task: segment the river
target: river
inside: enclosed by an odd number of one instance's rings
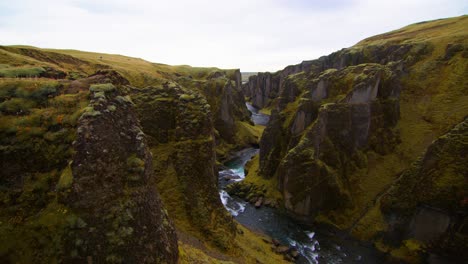
[[[232,197],[224,191],[225,186],[231,182],[241,180],[245,177],[244,166],[254,155],[258,154],[259,149],[253,148],[246,148],[234,154],[232,159],[225,163],[225,168],[219,172],[219,191],[221,199],[225,207],[238,222],[249,228],[267,235],[278,240],[285,245],[294,246],[302,254],[295,263],[380,263],[379,257],[380,255],[376,250],[355,240],[344,234],[336,233],[332,231],[315,228],[314,231],[309,227],[298,222],[279,210],[263,206],[257,209],[252,205],[236,197]],[[249,104],[247,104],[247,108],[252,112],[252,121],[257,125],[267,125],[270,116],[261,113]],[[224,180],[227,175],[234,179],[228,181]]]

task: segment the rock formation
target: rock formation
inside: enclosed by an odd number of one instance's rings
[[[218,176],[215,157],[215,140],[211,108],[204,96],[196,91],[185,89],[175,83],[165,83],[162,87],[150,87],[143,89],[135,89],[132,96],[137,107],[144,133],[149,136],[154,155],[158,155],[158,159],[154,159],[161,176],[158,180],[161,192],[171,214],[177,222],[189,224],[203,234],[217,245],[228,249],[236,230],[233,222],[221,203],[217,189],[217,182]],[[173,201],[175,195],[180,196],[178,201]]]
[[[386,221],[378,208],[383,194],[401,178],[406,180],[410,164],[436,139],[468,114],[466,92],[467,82],[463,72],[467,66],[467,50],[466,33],[453,33],[467,25],[468,19],[464,17],[415,24],[399,30],[367,39],[350,48],[344,49],[312,61],[306,61],[275,73],[263,73],[250,77],[249,82],[243,85],[244,94],[258,107],[272,107],[271,119],[260,141],[260,175],[267,179],[278,179],[278,189],[283,193],[285,207],[293,215],[305,221],[325,223],[345,230],[362,239],[378,241],[380,231],[387,231],[391,223]],[[427,200],[421,200],[416,192],[408,191],[401,201],[396,194],[384,196],[382,206],[390,212],[397,209],[396,202],[387,202],[392,198],[402,202],[415,201],[427,207],[413,206],[404,226],[414,226],[429,214],[440,220],[441,225],[433,230],[448,229],[449,223],[457,223],[455,233],[462,237],[459,227],[466,215],[455,221],[441,214],[437,210],[447,211],[448,205],[467,211],[457,205],[461,202],[443,195],[433,199],[447,206],[434,206]],[[423,244],[429,245],[426,235],[417,235],[415,239]],[[458,178],[456,186],[462,186],[463,178]],[[425,233],[418,228],[413,234]],[[446,242],[452,237],[443,235]]]
[[[468,119],[465,119],[448,132],[433,142],[427,149],[423,156],[419,158],[402,174],[400,178],[382,198],[380,207],[390,220],[387,238],[414,239],[427,244],[431,251],[446,255],[456,256],[463,259],[468,259],[468,234],[466,227],[468,216],[467,210],[468,170]]]
[[[149,151],[144,134],[141,129],[130,98],[119,95],[113,84],[91,85],[92,99],[79,121],[76,141],[74,145],[75,153],[71,167],[72,175],[71,192],[65,199],[71,210],[79,214],[81,223],[69,234],[71,240],[67,244],[71,259],[82,262],[167,263],[176,263],[178,254],[177,239],[174,228],[163,207],[155,186],[156,176],[153,171],[152,162],[152,155]]]

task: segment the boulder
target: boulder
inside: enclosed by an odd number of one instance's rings
[[[277,240],[273,238],[271,242],[272,242],[272,243],[275,247],[280,245],[280,242]]]
[[[285,254],[289,251],[289,247],[287,246],[281,245],[277,247],[276,246],[275,252],[279,254]]]
[[[258,199],[255,203],[255,207],[258,208],[260,208],[262,205],[263,201],[263,197],[262,197],[258,198]]]

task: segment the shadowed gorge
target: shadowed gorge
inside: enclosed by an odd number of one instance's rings
[[[71,50],[45,49],[28,46],[0,46],[0,263],[389,263],[463,263],[468,261],[468,166],[468,20],[466,16],[423,22],[365,39],[351,47],[274,72],[241,72],[240,70],[166,65],[127,56]]]

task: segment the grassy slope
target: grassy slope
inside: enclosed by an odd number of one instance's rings
[[[408,43],[429,42],[434,49],[431,55],[418,62],[409,70],[410,74],[402,80],[405,88],[402,92],[400,129],[402,134],[402,152],[413,158],[421,153],[429,143],[446,131],[456,123],[460,122],[468,112],[468,80],[465,76],[468,71],[468,64],[466,59],[459,55],[446,62],[439,60],[445,56],[447,44],[457,43],[468,46],[468,16],[427,22],[423,22],[408,26],[398,30],[368,38],[358,43],[355,47],[359,48],[368,45],[385,45],[391,43]]]
[[[5,64],[15,66],[22,66],[26,65],[33,66],[47,66],[67,72],[72,72],[77,71],[87,74],[91,74],[99,69],[110,68],[115,70],[128,79],[133,86],[140,87],[160,83],[161,79],[172,79],[178,76],[191,76],[195,79],[202,79],[208,76],[210,72],[223,71],[215,67],[211,68],[192,67],[185,65],[174,66],[149,62],[145,60],[116,54],[110,54],[90,52],[76,50],[58,49],[44,49],[28,46],[8,46],[4,47],[0,46],[0,65]],[[72,61],[73,58],[82,61],[82,65],[77,65],[76,61]],[[25,50],[37,51],[37,53],[28,52],[28,54],[33,56],[27,56]]]
[[[404,87],[401,95],[400,104],[401,117],[398,124],[401,138],[401,142],[393,153],[385,156],[368,156],[369,164],[367,174],[381,175],[382,182],[363,181],[362,188],[369,197],[361,200],[371,206],[352,231],[355,236],[366,240],[371,238],[379,232],[387,228],[379,208],[379,200],[373,201],[376,195],[386,189],[398,175],[410,165],[433,141],[446,132],[455,124],[461,121],[468,113],[468,80],[466,76],[468,65],[466,54],[459,53],[449,60],[443,60],[448,44],[461,44],[466,48],[468,44],[467,30],[468,26],[468,15],[455,18],[418,23],[394,31],[369,38],[358,43],[354,48],[362,48],[368,45],[380,45],[428,42],[433,48],[432,53],[415,64],[409,69],[409,74],[402,80]]]
[[[65,94],[70,81],[57,81],[44,78],[29,78],[20,80],[16,78],[2,78],[0,82],[0,102],[12,101],[1,106],[3,110],[14,111],[25,110],[21,117],[0,113],[0,133],[5,133],[22,143],[11,143],[20,148],[36,148],[37,142],[52,142],[49,148],[42,148],[50,158],[62,161],[67,159],[68,152],[50,153],[57,140],[60,144],[64,139],[68,147],[73,138],[76,121],[87,104],[87,91],[76,94]],[[107,54],[69,50],[41,49],[27,46],[0,47],[0,69],[33,69],[37,67],[50,67],[77,76],[85,77],[101,69],[113,69],[128,79],[133,86],[140,87],[159,83],[182,76],[190,76],[195,80],[204,80],[211,72],[224,71],[217,68],[198,68],[185,65],[174,66],[152,63],[141,59],[112,54]],[[22,209],[31,207],[30,199],[46,199],[42,196],[49,196],[45,202],[55,206],[53,191],[60,175],[60,167],[48,173],[37,173],[27,176],[27,183],[24,187],[21,202],[16,202],[15,208],[3,208],[6,210],[0,219],[0,232],[9,235],[1,239],[0,255],[19,248],[21,252],[17,260],[23,262],[29,262],[37,258],[33,256],[37,247],[31,247],[33,239],[44,236],[40,233],[34,233],[29,230],[29,226],[35,227],[43,225],[40,217],[49,212],[45,210],[36,216],[24,213]],[[237,246],[231,252],[217,253],[212,257],[189,243],[180,242],[181,263],[193,263],[194,259],[201,263],[217,263],[216,254],[228,254],[223,257],[239,263],[255,263],[257,259],[263,263],[267,263],[272,259],[277,263],[282,263],[282,256],[275,254],[270,250],[270,246],[262,241],[263,236],[254,233],[239,226],[244,235],[238,235],[235,242]],[[174,218],[178,229],[188,233],[194,233],[203,240],[203,234],[199,234],[184,222],[184,210],[170,212],[178,217]],[[36,103],[36,91],[45,88],[48,83],[61,87],[53,96]],[[44,250],[48,250],[39,258],[44,260],[54,258],[59,244],[50,245],[48,237],[44,237]],[[238,135],[243,140],[256,140],[247,137],[258,137],[261,131],[251,131],[252,127],[247,124],[241,126],[243,132]],[[70,134],[63,135],[63,129],[58,132],[48,131],[58,124],[63,124],[70,127],[66,132]],[[9,194],[1,194],[0,198],[9,205],[11,198]],[[166,197],[164,202],[175,203],[171,208],[177,208],[178,201]],[[24,224],[24,228],[12,229],[11,225],[6,223]],[[171,190],[170,181],[159,183],[165,188]],[[49,238],[56,243],[61,234]],[[18,99],[9,95],[14,93],[22,95]],[[51,223],[52,228],[60,229],[59,225]],[[209,250],[216,252],[216,247]],[[11,239],[18,236],[22,239]],[[161,149],[154,150],[158,154]],[[13,215],[21,213],[21,217]],[[2,141],[9,139],[5,136]],[[228,74],[234,70],[227,70]],[[173,171],[168,170],[168,175]]]
[[[400,119],[397,126],[402,141],[393,152],[386,155],[380,155],[371,151],[367,152],[368,167],[357,171],[353,177],[359,179],[359,186],[353,190],[353,198],[354,208],[336,211],[326,216],[322,215],[316,219],[336,226],[342,229],[349,229],[362,215],[362,219],[352,231],[358,237],[367,239],[377,232],[385,228],[385,224],[378,208],[378,201],[374,201],[398,176],[405,169],[427,148],[432,141],[447,131],[455,124],[461,121],[468,112],[468,80],[465,75],[468,70],[467,54],[468,40],[468,15],[441,20],[418,23],[390,32],[365,39],[349,49],[349,53],[361,53],[365,55],[372,52],[372,46],[385,46],[411,44],[418,44],[427,45],[431,50],[429,55],[422,57],[408,69],[407,73],[402,80],[403,89],[400,99]],[[286,117],[284,124],[284,129],[289,129],[299,106],[300,95],[296,101],[289,104],[282,112]],[[352,73],[335,82],[337,91],[360,76]],[[465,49],[451,57],[446,57],[448,44],[454,46],[458,45]],[[293,81],[303,81],[298,86],[307,88],[303,72],[289,77]],[[336,70],[329,69],[322,74],[330,73]],[[332,101],[341,99],[338,94]],[[321,103],[327,103],[330,99],[326,99]]]
[[[389,43],[411,43],[429,41],[442,43],[449,36],[454,39],[458,38],[463,39],[466,35],[466,27],[468,23],[468,16],[464,15],[459,17],[422,22],[417,23],[392,31],[367,38],[357,43],[353,48],[358,48],[370,45],[385,45]]]

